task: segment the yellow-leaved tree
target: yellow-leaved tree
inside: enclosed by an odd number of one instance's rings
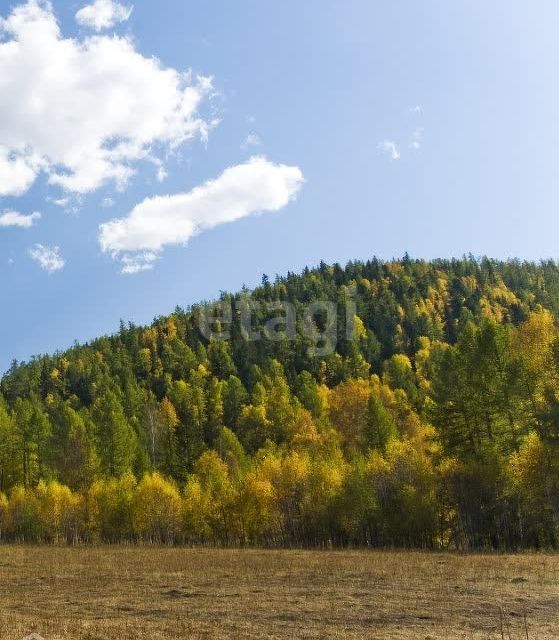
[[[134,531],[140,539],[152,543],[173,544],[177,539],[180,532],[182,507],[181,497],[178,489],[174,483],[164,478],[158,473],[152,473],[144,476],[135,490],[132,507],[132,519]]]
[[[549,546],[556,548],[559,542],[559,460],[557,446],[553,444],[546,445],[536,432],[532,432],[524,440],[518,452],[512,455],[510,463],[510,484],[519,503],[521,520],[520,532],[522,537],[522,543],[528,546],[538,548]]]
[[[0,493],[0,541],[5,533],[7,523],[8,519],[8,515],[9,503],[7,497],[4,493]]]
[[[87,495],[88,520],[88,528],[93,538],[108,542],[118,542],[133,539],[132,512],[132,506],[136,484],[136,479],[131,473],[127,473],[119,478],[100,479],[94,482]]]
[[[81,495],[73,492],[66,486],[54,481],[48,482],[40,481],[36,489],[36,495],[39,503],[41,531],[44,538],[55,543],[62,542],[76,542],[80,537],[83,531],[85,522],[84,501]]]

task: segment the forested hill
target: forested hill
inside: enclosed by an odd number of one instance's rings
[[[33,358],[28,364],[15,363],[0,382],[0,526],[2,534],[21,539],[137,539],[279,545],[350,544],[476,547],[555,546],[559,541],[559,368],[559,267],[555,262],[533,263],[473,259],[420,261],[408,259],[326,266],[270,280],[264,276],[260,287],[159,318],[149,328],[122,324],[118,333],[56,355]]]

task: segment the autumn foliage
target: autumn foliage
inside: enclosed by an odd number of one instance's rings
[[[268,321],[263,304],[286,299],[296,307],[315,299],[336,301],[340,323],[334,352],[317,357],[299,326],[294,340],[262,335],[260,340],[247,340],[234,313],[226,340],[204,338],[196,325],[201,309],[180,310],[146,328],[122,325],[119,333],[56,355],[37,358],[26,364],[15,363],[0,384],[0,535],[3,540],[52,542],[134,542],[168,544],[294,546],[392,546],[434,548],[538,548],[559,546],[559,269],[553,262],[538,265],[470,259],[430,263],[405,260],[328,266],[264,283],[250,295],[257,302],[253,327]],[[222,295],[222,302],[246,301],[247,291],[237,296]]]

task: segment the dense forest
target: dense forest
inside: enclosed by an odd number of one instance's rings
[[[469,258],[426,262],[405,257],[401,260],[327,265],[272,280],[264,276],[260,287],[176,312],[144,328],[122,323],[117,334],[25,363],[13,363],[0,385],[0,535],[3,540],[55,542],[91,541],[284,546],[398,546],[465,549],[558,547],[559,539],[559,266],[554,262],[532,263]]]

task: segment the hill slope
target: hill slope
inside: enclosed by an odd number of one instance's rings
[[[408,259],[325,266],[270,281],[265,276],[260,287],[157,319],[150,327],[121,326],[119,333],[53,356],[38,357],[25,364],[15,363],[0,384],[0,489],[8,494],[0,503],[9,536],[30,539],[64,537],[118,539],[127,538],[209,540],[231,543],[298,544],[397,544],[431,546],[556,546],[559,532],[559,464],[555,449],[559,435],[559,266],[552,261],[539,264],[488,260],[416,261]],[[44,513],[60,503],[61,516],[53,523]]]

